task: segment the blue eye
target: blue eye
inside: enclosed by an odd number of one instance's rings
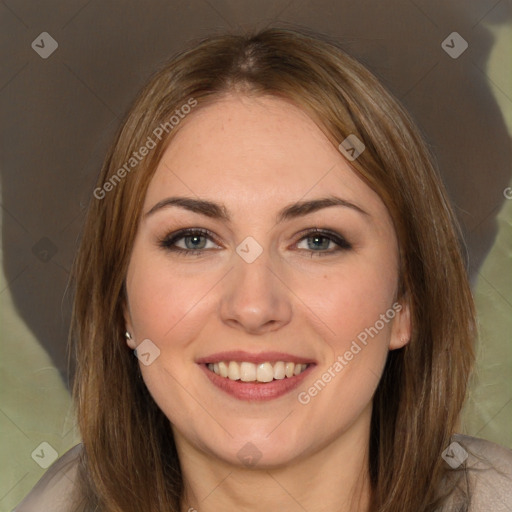
[[[202,235],[188,235],[190,236],[185,236],[180,239],[184,241],[185,248],[189,250],[202,249],[206,248],[207,242],[206,238]]]
[[[219,246],[213,242],[212,238],[213,238],[209,231],[204,229],[188,229],[184,230],[181,230],[160,240],[159,245],[163,248],[170,251],[179,253],[200,255],[204,249],[205,250],[219,248]]]
[[[201,255],[205,251],[213,249],[219,249],[220,247],[214,240],[213,234],[205,229],[196,228],[192,229],[184,229],[169,235],[159,241],[159,246],[168,251],[179,253],[186,255]],[[312,256],[326,256],[344,250],[348,250],[353,247],[340,235],[332,231],[315,228],[304,233],[296,244],[297,248],[302,251],[309,251]]]
[[[343,250],[348,250],[353,247],[341,236],[328,230],[315,229],[310,231],[300,239],[297,245],[297,249],[311,251],[311,256],[324,256]],[[306,247],[299,247],[305,242]]]

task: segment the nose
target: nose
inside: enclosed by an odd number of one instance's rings
[[[248,263],[236,254],[234,256],[234,267],[227,277],[227,281],[221,298],[220,309],[221,320],[230,327],[254,334],[262,334],[280,329],[290,322],[292,315],[291,292],[285,285],[283,277],[279,275],[279,271],[272,267],[267,253],[264,251],[253,263]]]

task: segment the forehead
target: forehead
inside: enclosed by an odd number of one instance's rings
[[[338,150],[309,116],[292,103],[276,97],[262,96],[229,95],[196,110],[185,119],[163,155],[148,189],[146,203],[155,203],[171,193],[210,199],[222,197],[225,203],[242,204],[248,207],[266,206],[275,210],[285,203],[333,194],[342,195],[344,199],[364,202],[367,208],[381,215],[385,209],[379,198],[356,174]]]

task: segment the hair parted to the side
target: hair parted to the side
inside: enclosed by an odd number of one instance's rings
[[[181,53],[155,75],[139,95],[122,126],[106,160],[98,180],[98,188],[108,181],[159,126],[191,99],[197,100],[197,108],[226,94],[273,95],[292,102],[309,114],[336,147],[350,134],[355,134],[367,148],[352,164],[355,171],[379,195],[389,211],[397,233],[400,257],[399,300],[406,301],[411,307],[412,338],[403,349],[391,351],[374,398],[370,444],[371,512],[431,512],[442,509],[444,492],[449,493],[454,484],[441,454],[450,442],[465,397],[468,378],[473,362],[473,342],[475,335],[474,306],[458,244],[459,233],[439,177],[421,137],[409,117],[372,74],[326,38],[305,31],[273,28],[249,36],[229,35],[210,37]],[[75,297],[71,337],[77,358],[74,393],[84,449],[79,500],[86,509],[113,512],[179,512],[183,485],[177,454],[168,420],[157,407],[140,376],[138,362],[124,342],[124,281],[146,191],[161,155],[180,126],[175,128],[101,199],[92,198],[73,272]]]

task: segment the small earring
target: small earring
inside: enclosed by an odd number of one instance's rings
[[[127,340],[131,340],[133,339],[131,334],[127,331],[125,333],[125,337]]]

